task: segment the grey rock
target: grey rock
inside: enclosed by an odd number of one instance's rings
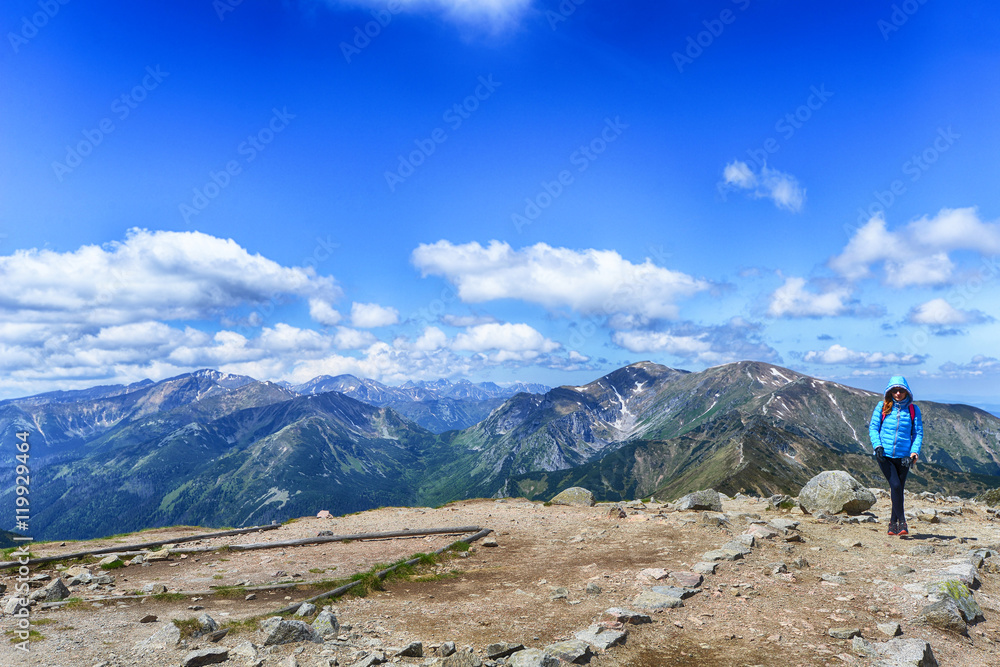
[[[259,659],[258,652],[256,646],[249,641],[246,640],[241,642],[234,647],[230,649],[230,658],[235,659],[247,665],[256,664]]]
[[[567,599],[569,595],[569,591],[564,587],[557,587],[551,590],[550,599],[551,600]]]
[[[372,667],[386,662],[383,655],[379,652],[374,652],[351,664],[351,667]]]
[[[463,651],[454,653],[440,660],[439,667],[482,667],[482,660],[473,653]]]
[[[741,551],[725,549],[718,549],[703,553],[702,558],[706,561],[719,561],[723,560],[730,561],[742,559],[744,554]]]
[[[60,578],[56,578],[44,587],[32,593],[29,597],[32,600],[43,602],[54,602],[62,600],[70,596],[70,592]]]
[[[450,641],[446,641],[440,646],[439,651],[440,655],[446,657],[455,654],[456,650],[456,646],[454,642]]]
[[[555,643],[544,647],[544,651],[548,654],[560,660],[568,663],[585,664],[591,660],[592,654],[588,643],[578,639],[573,639]]]
[[[217,664],[228,660],[229,656],[228,649],[221,647],[216,647],[190,652],[182,659],[181,663],[182,667],[199,667],[203,665]]]
[[[919,621],[940,629],[963,635],[968,635],[968,627],[955,601],[949,597],[933,603],[924,607],[919,617]]]
[[[835,574],[826,573],[821,576],[821,580],[831,583],[839,584],[843,584],[847,583],[846,578]]]
[[[311,626],[302,621],[294,620],[287,620],[280,617],[271,617],[261,623],[261,627],[266,634],[265,646],[307,641],[317,643],[323,643],[323,636]]]
[[[970,588],[977,588],[979,584],[978,574],[976,569],[970,562],[965,562],[952,565],[944,569],[943,573],[960,581]]]
[[[412,642],[398,652],[396,655],[400,657],[423,657],[423,643],[418,641],[416,642]]]
[[[857,654],[872,658],[876,658],[875,667],[938,667],[938,663],[934,656],[929,643],[920,639],[896,639],[881,643],[875,643],[869,642],[860,637],[855,637],[852,641],[852,650]]]
[[[876,626],[878,631],[884,635],[891,637],[899,636],[902,632],[899,622],[887,622],[885,623],[878,623]]]
[[[842,512],[853,515],[859,514],[868,510],[875,504],[875,496],[851,475],[844,471],[824,471],[812,478],[802,489],[799,494],[799,502],[801,509],[807,513],[822,511],[836,514]]]
[[[218,624],[211,616],[205,613],[197,617],[197,621],[199,625],[199,632],[195,633],[198,635],[211,633],[218,630]]]
[[[840,627],[838,628],[830,628],[828,631],[828,635],[834,638],[841,639],[851,639],[855,637],[861,636],[860,628]]]
[[[904,565],[900,565],[891,571],[891,574],[898,576],[906,576],[914,573],[915,572],[914,568]]]
[[[784,518],[776,518],[769,522],[769,525],[774,528],[781,531],[797,529],[801,522]]]
[[[751,553],[752,549],[748,546],[737,540],[733,540],[722,545],[721,549],[724,550],[738,551],[745,556]]]
[[[702,511],[706,510],[718,512],[722,512],[722,502],[719,493],[712,489],[707,489],[688,494],[679,499],[673,507],[678,510],[689,510]]]
[[[591,625],[587,629],[574,633],[575,638],[599,649],[604,650],[616,645],[624,643],[627,636],[626,632],[613,630],[597,625]]]
[[[515,653],[508,658],[507,663],[510,667],[559,667],[560,663],[559,659],[551,655],[540,649],[525,649]]]
[[[939,599],[952,599],[958,608],[963,620],[972,625],[986,619],[972,592],[962,582],[955,580],[948,581],[928,583],[926,588],[927,592],[935,601]]]
[[[592,595],[599,595],[602,591],[601,586],[594,582],[589,582],[586,586],[585,593]]]
[[[636,608],[651,610],[673,608],[684,606],[682,599],[679,597],[667,595],[650,591],[642,591],[633,599],[632,603]]]
[[[317,615],[312,624],[313,629],[317,631],[322,637],[336,637],[340,631],[340,625],[335,615],[330,611],[325,609]]]
[[[690,588],[671,586],[653,586],[650,590],[655,593],[672,597],[676,597],[683,600],[691,597],[699,592],[699,589],[695,588]]]
[[[302,603],[296,611],[294,616],[301,617],[310,616],[316,612],[317,607],[310,603]]]
[[[518,651],[522,651],[524,648],[523,644],[507,642],[499,642],[488,645],[485,649],[486,658],[493,660],[509,656]]]
[[[692,571],[703,575],[710,574],[715,574],[718,565],[714,562],[699,562],[692,566]]]
[[[490,535],[486,537],[481,541],[482,546],[491,548],[498,547],[499,545],[494,535]]]
[[[166,593],[168,588],[163,584],[154,583],[150,583],[143,586],[142,591],[143,594],[149,594],[153,595]]]
[[[555,505],[567,505],[591,507],[595,505],[594,497],[592,492],[582,487],[571,487],[564,490],[551,499],[551,503]]]
[[[158,629],[148,638],[138,643],[135,647],[141,651],[148,649],[165,649],[177,647],[181,641],[181,636],[179,628],[172,623],[168,622]]]

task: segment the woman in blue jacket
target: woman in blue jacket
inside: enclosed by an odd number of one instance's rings
[[[884,393],[884,400],[875,407],[870,421],[869,434],[875,457],[889,484],[892,509],[888,527],[888,535],[908,535],[908,530],[904,509],[903,493],[905,480],[911,466],[917,459],[922,445],[923,429],[920,409],[913,403],[912,394],[904,376],[891,376]]]

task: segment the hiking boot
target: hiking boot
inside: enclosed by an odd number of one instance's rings
[[[908,535],[908,528],[906,522],[903,522],[897,525],[897,535],[902,536]]]
[[[887,535],[893,536],[898,534],[898,528],[896,522],[890,522],[888,526]]]

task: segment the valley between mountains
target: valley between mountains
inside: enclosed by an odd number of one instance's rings
[[[585,486],[600,500],[618,501],[653,496],[666,500],[703,488],[766,497],[776,493],[795,495],[806,481],[823,470],[844,469],[868,486],[881,486],[881,477],[868,452],[867,421],[878,395],[760,362],[738,362],[694,373],[640,361],[582,386],[546,387],[437,382],[390,387],[350,376],[322,377],[295,387],[207,370],[165,380],[54,393],[0,402],[0,438],[13,443],[16,433],[27,433],[31,448],[31,534],[37,539],[84,539],[149,528],[175,525],[232,526],[260,525],[327,510],[338,515],[386,506],[435,506],[465,498],[513,496],[545,501],[567,486]],[[923,459],[909,479],[907,489],[970,497],[1000,487],[1000,419],[976,407],[919,401],[925,420]],[[14,526],[12,483],[0,491],[0,522]],[[4,448],[0,460],[3,471],[14,471],[13,450]]]

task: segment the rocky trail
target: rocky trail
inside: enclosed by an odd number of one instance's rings
[[[888,500],[882,491],[874,508],[855,516],[804,511],[780,499],[727,498],[703,491],[677,503],[551,505],[516,499],[463,501],[438,508],[386,508],[340,517],[303,517],[272,530],[179,542],[209,529],[167,528],[83,543],[33,545],[33,558],[172,539],[176,545],[138,555],[100,556],[31,566],[30,638],[20,651],[17,567],[2,572],[0,665],[133,667],[219,664],[273,667],[392,664],[445,666],[590,664],[635,666],[957,665],[975,667],[1000,664],[1000,536],[994,509],[970,501],[925,494],[907,497],[911,535],[902,538],[885,535]],[[249,550],[206,548],[308,539],[323,534],[348,535],[451,527],[492,529],[467,549],[448,549],[359,598],[348,594],[275,618],[275,612],[332,589],[340,580],[385,564],[444,549],[466,533],[325,542]]]

